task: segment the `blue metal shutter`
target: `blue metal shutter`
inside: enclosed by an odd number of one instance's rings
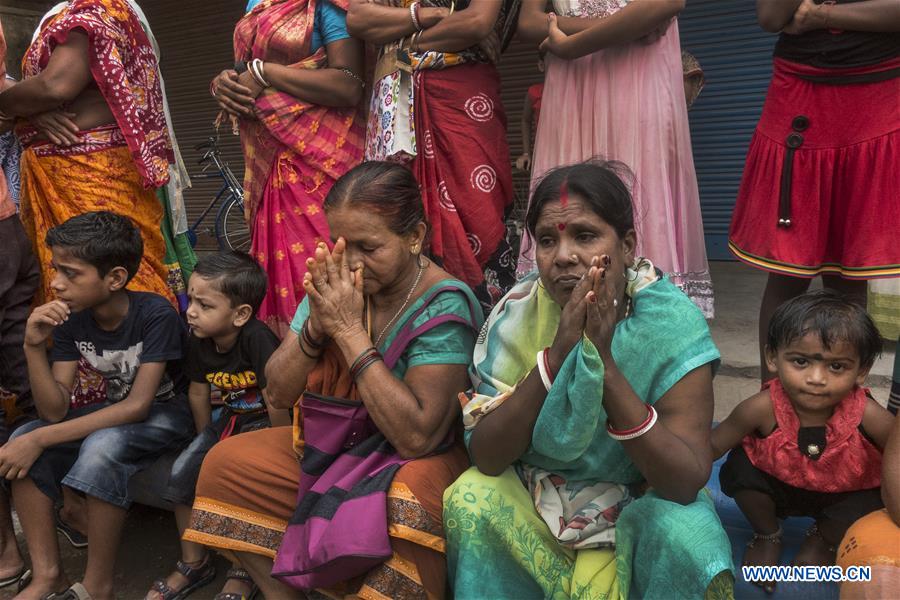
[[[754,2],[747,0],[688,0],[686,7],[679,17],[682,48],[693,54],[700,63],[705,75],[706,85],[689,113],[694,158],[698,180],[708,256],[712,260],[732,259],[727,249],[727,233],[750,140],[760,114],[771,75],[772,49],[777,36],[763,31],[757,23]]]

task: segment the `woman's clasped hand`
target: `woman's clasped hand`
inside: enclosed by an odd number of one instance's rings
[[[610,346],[617,319],[619,302],[618,297],[625,290],[617,288],[612,277],[608,276],[610,261],[609,255],[592,256],[590,269],[581,277],[563,308],[556,336],[550,348],[550,359],[554,369],[558,367],[578,341],[584,336],[592,342],[605,362],[611,360]]]
[[[334,339],[351,332],[364,332],[363,316],[364,306],[363,281],[363,265],[349,266],[346,255],[346,241],[340,237],[335,244],[333,251],[329,251],[324,242],[318,244],[313,257],[307,259],[308,270],[303,279],[303,287],[309,298],[310,312],[308,327],[310,335],[317,340],[325,337]]]

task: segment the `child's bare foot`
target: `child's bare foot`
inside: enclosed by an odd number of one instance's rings
[[[743,566],[774,566],[778,564],[782,549],[781,537],[782,532],[780,527],[776,532],[764,535],[755,532],[745,551],[743,561]],[[768,593],[773,593],[776,585],[774,581],[769,581],[761,582],[757,581],[752,583],[761,587]]]
[[[827,541],[819,530],[818,526],[815,523],[807,532],[805,540],[793,561],[793,565],[798,566],[826,566],[835,564],[836,552],[836,548]]]

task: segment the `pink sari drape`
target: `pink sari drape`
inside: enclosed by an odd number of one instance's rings
[[[240,128],[246,168],[244,180],[245,204],[252,230],[252,252],[269,276],[268,292],[258,315],[281,337],[286,333],[297,306],[303,297],[302,278],[306,270],[305,261],[312,253],[317,242],[330,239],[322,208],[324,199],[336,179],[361,161],[365,131],[359,108],[333,108],[311,104],[269,87],[256,100],[256,119],[241,119]],[[327,68],[327,56],[323,47],[309,55],[317,0],[266,0],[245,16],[236,26],[234,40],[235,60],[246,61],[256,58],[301,69]],[[330,0],[336,6],[346,10],[346,0]]]

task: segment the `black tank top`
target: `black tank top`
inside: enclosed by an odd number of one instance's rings
[[[774,56],[783,59],[820,68],[839,68],[869,66],[900,56],[900,32],[873,32],[843,31],[836,33],[826,29],[807,32],[799,35],[781,33],[774,49]],[[837,0],[837,4],[851,4],[862,0]]]

